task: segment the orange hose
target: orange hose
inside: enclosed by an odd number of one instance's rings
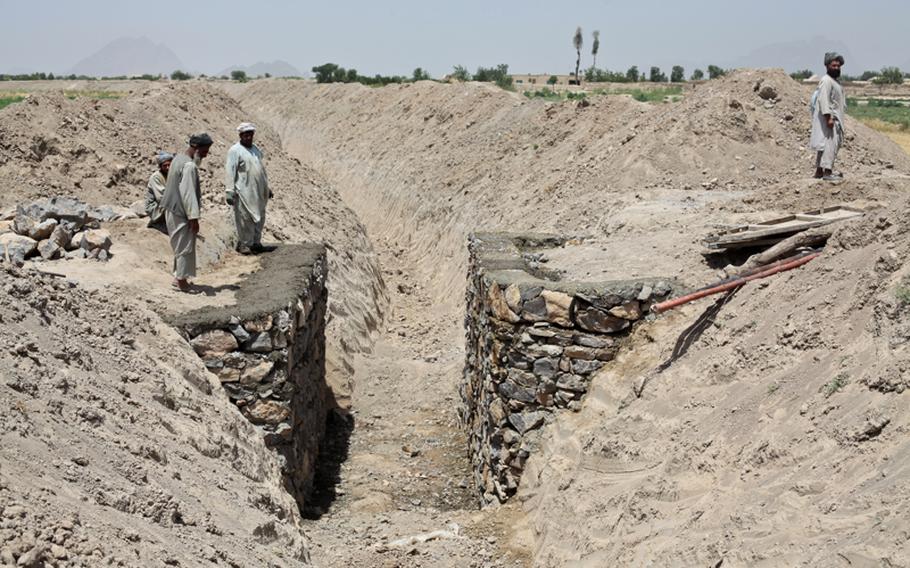
[[[651,307],[651,311],[655,313],[660,313],[701,298],[737,288],[752,280],[763,278],[781,272],[793,269],[807,263],[820,255],[822,252],[817,252],[754,274],[731,281],[725,284],[702,290],[656,304]]]

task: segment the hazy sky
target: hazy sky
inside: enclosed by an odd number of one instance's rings
[[[408,74],[419,65],[439,77],[458,64],[473,68],[507,62],[513,72],[566,73],[575,65],[571,39],[576,26],[581,25],[585,34],[583,67],[590,64],[591,30],[602,32],[598,66],[616,69],[678,63],[691,67],[732,62],[765,45],[822,37],[845,44],[853,58],[845,69],[850,74],[887,65],[910,65],[910,0],[767,0],[744,2],[729,0],[630,1],[610,0],[462,0],[455,2],[435,2],[431,0],[299,1],[295,0],[144,2],[128,0],[35,1],[0,0],[5,25],[0,40],[0,72],[23,69],[62,72],[118,36],[147,36],[170,47],[191,71],[212,73],[230,65],[282,59],[305,71],[328,60],[367,74]]]

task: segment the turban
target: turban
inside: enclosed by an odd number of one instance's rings
[[[247,122],[243,122],[237,127],[237,131],[241,134],[247,132],[253,132],[257,129],[254,124]]]
[[[842,66],[845,62],[843,56],[835,52],[826,52],[824,59],[824,63],[826,66],[830,65],[834,61],[839,61]]]
[[[202,133],[200,134],[192,135],[189,140],[189,145],[192,147],[200,147],[211,146],[213,142],[212,138],[206,133]]]
[[[160,165],[166,162],[173,160],[174,156],[168,152],[160,151],[156,157],[157,164]]]

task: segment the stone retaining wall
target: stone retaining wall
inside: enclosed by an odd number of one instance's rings
[[[247,419],[261,428],[267,445],[279,452],[287,489],[302,507],[311,487],[319,445],[324,433],[330,395],[325,382],[326,257],[324,247],[288,245],[263,256],[263,267],[242,283],[234,306],[207,308],[172,318],[171,322],[188,340],[210,371],[217,375],[228,396]]]
[[[470,260],[466,302],[466,361],[461,389],[463,423],[468,432],[476,485],[483,505],[504,501],[516,492],[526,460],[534,448],[542,426],[552,419],[553,413],[561,409],[577,410],[593,375],[618,352],[623,338],[654,304],[669,297],[673,283],[666,279],[585,283],[561,282],[557,273],[543,269],[535,250],[562,246],[566,240],[552,235],[474,234],[469,240]]]

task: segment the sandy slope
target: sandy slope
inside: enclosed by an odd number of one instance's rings
[[[325,86],[273,80],[226,86],[229,95],[205,85],[152,85],[118,101],[86,102],[46,94],[0,111],[0,175],[9,183],[0,206],[43,195],[72,193],[95,204],[127,204],[141,197],[152,154],[161,144],[176,148],[189,131],[207,129],[217,138],[212,154],[222,157],[240,119],[257,119],[277,198],[268,211],[272,238],[328,241],[332,263],[330,337],[335,385],[355,373],[353,430],[336,450],[345,458],[310,520],[302,520],[279,491],[274,461],[242,418],[212,386],[212,378],[152,310],[177,298],[157,289],[167,280],[168,244],[133,221],[115,224],[114,258],[109,264],[57,263],[77,284],[28,273],[0,275],[6,296],[0,306],[3,446],[0,450],[0,550],[60,541],[73,565],[93,565],[103,556],[126,565],[197,564],[290,565],[305,555],[304,531],[312,536],[312,557],[322,565],[455,566],[645,563],[714,565],[907,563],[907,420],[906,305],[897,300],[896,287],[906,280],[909,157],[881,136],[850,121],[842,165],[849,181],[836,187],[808,180],[806,93],[780,71],[744,72],[702,85],[681,103],[653,106],[618,97],[594,98],[588,105],[534,101],[484,85]],[[805,269],[741,291],[724,304],[696,343],[661,374],[654,371],[708,304],[693,305],[639,331],[633,349],[602,373],[581,412],[562,416],[536,455],[515,504],[496,511],[474,512],[462,478],[465,465],[454,415],[463,349],[461,325],[467,233],[477,229],[547,230],[583,235],[640,272],[650,268],[694,286],[714,278],[698,243],[711,224],[752,220],[843,201],[878,206],[881,211],[837,234],[826,255]],[[214,287],[253,267],[230,253],[231,232],[219,185],[220,163],[205,165],[204,284]],[[461,534],[391,549],[394,539],[446,528],[455,521]],[[566,249],[558,259],[588,273],[598,266]],[[628,394],[642,376],[651,377],[640,399]],[[758,95],[768,85],[776,91],[773,104]],[[369,356],[370,332],[376,330],[376,352]]]
[[[158,313],[194,307],[194,299],[169,290],[171,252],[165,235],[145,228],[142,219],[108,224],[115,240],[111,262],[54,261],[3,277],[3,359],[0,365],[3,430],[0,509],[5,508],[0,548],[15,547],[17,556],[38,542],[48,543],[60,523],[81,515],[83,527],[70,530],[85,543],[66,547],[71,565],[97,565],[103,558],[120,558],[125,565],[158,565],[171,560],[187,567],[204,563],[287,566],[307,558],[307,548],[295,505],[281,490],[275,459],[185,343],[159,321]],[[233,230],[223,198],[221,159],[236,136],[235,123],[248,119],[226,95],[201,85],[156,86],[120,100],[71,101],[58,94],[39,95],[0,111],[0,173],[7,187],[0,199],[2,209],[41,196],[72,195],[95,205],[127,205],[143,196],[155,152],[162,147],[175,151],[189,132],[208,130],[217,141],[202,169],[203,201],[200,286],[221,301],[232,301],[230,287],[242,272],[256,269],[256,261],[232,253]],[[259,132],[276,198],[270,206],[268,239],[322,241],[329,246],[332,296],[328,328],[330,378],[343,405],[347,401],[352,355],[369,347],[369,334],[379,323],[386,295],[370,244],[358,220],[318,175],[281,151],[279,141],[265,126]],[[55,278],[56,292],[32,268],[67,274],[74,288]],[[26,515],[20,519],[11,507],[25,507]],[[48,310],[56,314],[49,322],[40,315]]]
[[[582,413],[562,418],[545,450],[532,458],[533,472],[518,496],[530,517],[523,531],[517,524],[514,545],[534,549],[536,564],[558,566],[574,561],[589,566],[644,562],[747,565],[764,560],[784,564],[885,559],[905,564],[907,519],[895,507],[906,500],[898,472],[906,468],[906,394],[883,393],[862,383],[871,361],[883,361],[880,343],[893,341],[894,329],[873,331],[872,307],[858,301],[871,285],[882,305],[893,305],[898,260],[881,276],[876,258],[907,246],[896,227],[906,203],[910,158],[885,138],[850,120],[841,165],[850,181],[835,187],[808,179],[812,166],[805,144],[808,132],[807,94],[780,71],[744,72],[702,86],[679,104],[650,106],[619,98],[594,98],[591,105],[540,103],[480,85],[413,85],[371,89],[356,85],[312,86],[272,80],[233,89],[247,109],[270,120],[290,152],[323,171],[384,247],[405,259],[411,273],[425,282],[437,315],[459,329],[465,235],[475,229],[531,229],[590,235],[607,250],[620,241],[623,256],[655,259],[653,268],[695,286],[713,278],[698,243],[711,224],[757,220],[841,202],[892,209],[890,232],[877,233],[872,219],[856,230],[870,239],[830,247],[829,256],[802,274],[785,276],[735,295],[691,352],[653,380],[642,399],[628,400],[629,385],[664,362],[681,333],[702,313],[706,304],[694,305],[643,330],[633,351],[603,374]],[[432,388],[440,399],[452,394],[459,379],[455,370],[429,385],[419,376],[401,378],[420,388]],[[844,373],[847,386],[827,396],[825,386]],[[758,94],[769,85],[774,90],[773,103]],[[566,252],[559,262],[585,261]],[[878,435],[879,415],[891,421]],[[415,312],[401,316],[411,321],[423,318]],[[447,360],[458,347],[444,349]]]

